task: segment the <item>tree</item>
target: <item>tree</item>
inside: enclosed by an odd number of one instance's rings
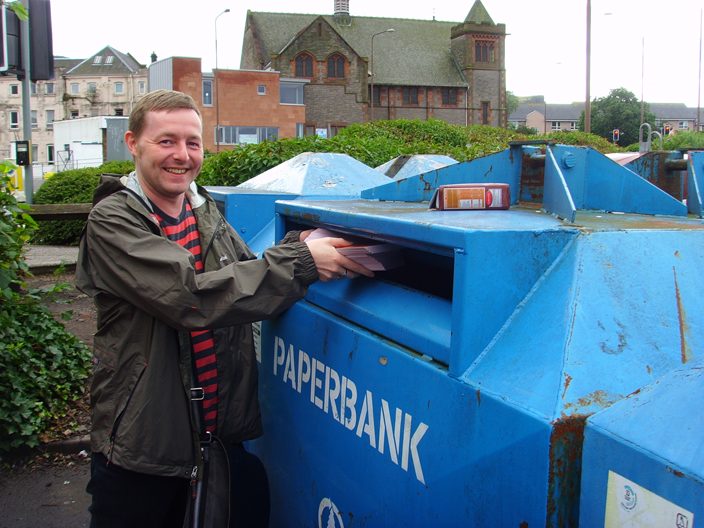
[[[619,145],[624,146],[639,142],[639,130],[641,123],[641,103],[633,93],[624,88],[618,88],[610,91],[607,97],[593,99],[591,106],[591,132],[612,141],[613,130],[619,130]],[[656,116],[649,111],[649,106],[645,104],[644,122],[650,123],[655,131]],[[584,131],[585,114],[583,110],[578,125],[580,131]]]
[[[520,106],[520,101],[518,97],[511,91],[506,91],[506,99],[507,115],[509,116],[515,112]]]

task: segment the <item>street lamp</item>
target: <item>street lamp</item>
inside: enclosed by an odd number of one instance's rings
[[[386,30],[372,35],[371,40],[371,93],[370,102],[371,106],[370,115],[370,122],[373,122],[374,118],[374,37],[381,34],[387,33],[394,32],[394,29],[388,29]]]
[[[590,134],[591,128],[591,112],[590,89],[590,77],[591,43],[591,0],[587,0],[586,37],[586,90],[585,113],[585,132]]]
[[[216,152],[219,153],[220,143],[219,118],[219,83],[218,62],[217,39],[217,21],[220,16],[231,11],[228,8],[215,17],[215,86],[216,108]]]

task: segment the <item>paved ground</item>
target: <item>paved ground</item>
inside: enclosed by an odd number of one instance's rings
[[[33,469],[21,468],[2,472],[0,479],[0,528],[73,528],[88,527],[90,523],[90,515],[87,509],[90,504],[90,496],[84,491],[89,477],[89,463],[87,457],[81,461],[59,463]]]

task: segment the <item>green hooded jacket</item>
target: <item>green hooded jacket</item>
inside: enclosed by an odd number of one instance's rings
[[[91,387],[92,451],[104,453],[112,463],[129,470],[164,476],[193,477],[200,458],[191,412],[190,391],[191,351],[190,330],[213,329],[218,371],[217,437],[230,444],[253,439],[263,434],[257,392],[258,373],[251,324],[281,313],[306,295],[308,286],[319,278],[307,244],[299,242],[295,232],[257,258],[219,212],[214,202],[204,189],[192,183],[187,195],[196,218],[203,255],[204,273],[196,275],[193,255],[186,249],[168,240],[148,209],[148,202],[134,173],[128,177],[110,179],[96,190],[95,203],[80,242],[76,278],[77,288],[93,298],[98,312],[97,332],[94,337],[95,370]]]

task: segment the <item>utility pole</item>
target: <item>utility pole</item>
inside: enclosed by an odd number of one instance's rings
[[[31,159],[31,151],[32,127],[31,116],[30,69],[30,36],[29,21],[20,21],[22,70],[24,70],[24,77],[22,81],[23,115],[23,139],[29,141],[30,149],[30,161]],[[32,205],[34,188],[33,181],[33,169],[31,161],[24,169],[24,180],[25,200],[27,204]],[[22,0],[22,4],[29,13],[29,0]]]

